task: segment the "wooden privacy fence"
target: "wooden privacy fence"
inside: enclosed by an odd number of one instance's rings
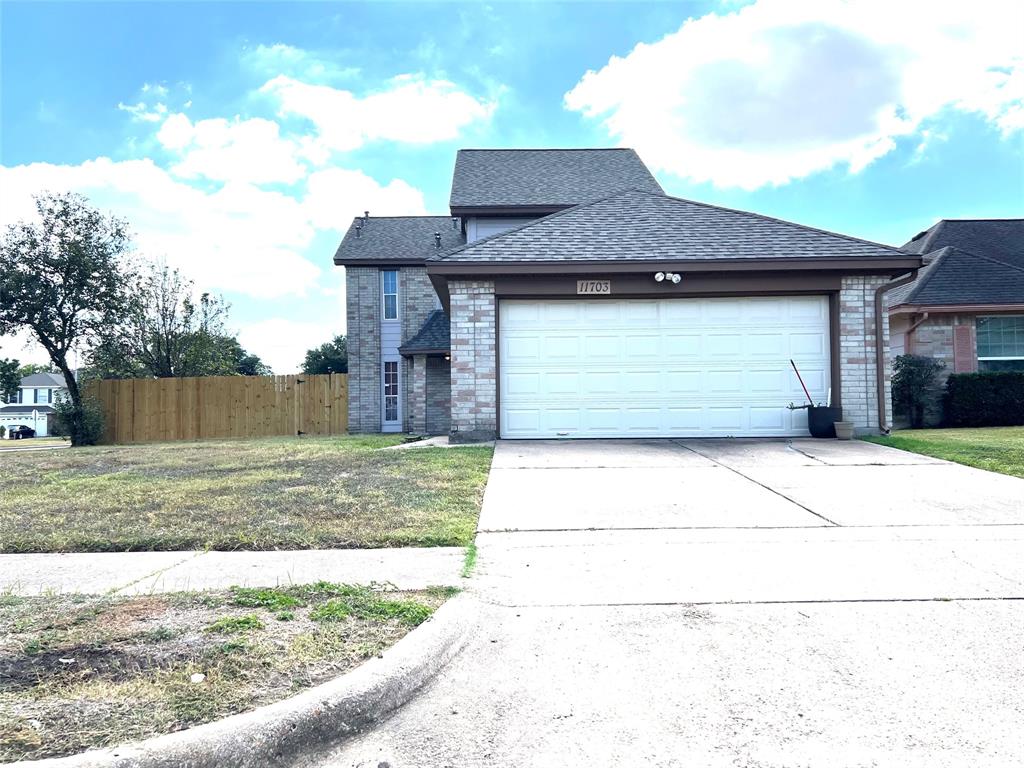
[[[104,443],[122,443],[284,435],[339,435],[347,432],[347,374],[325,374],[319,375],[192,377],[188,378],[104,380],[90,382],[86,388],[101,404],[105,419]]]

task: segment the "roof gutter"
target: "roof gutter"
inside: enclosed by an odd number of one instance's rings
[[[887,409],[885,393],[885,364],[884,327],[883,323],[884,313],[884,296],[886,292],[910,283],[916,279],[918,272],[918,268],[914,268],[905,276],[883,284],[877,288],[874,295],[876,371],[876,388],[878,411],[878,423],[881,433],[887,436],[891,429],[887,422]]]

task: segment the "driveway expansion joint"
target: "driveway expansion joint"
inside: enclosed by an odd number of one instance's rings
[[[835,527],[842,527],[840,524],[830,519],[779,491],[754,479],[735,468],[725,464],[712,457],[698,451],[691,446],[681,441],[673,441],[678,445],[730,471],[768,491],[782,498],[818,518]]]

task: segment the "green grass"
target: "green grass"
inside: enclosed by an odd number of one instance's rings
[[[254,614],[247,615],[222,617],[206,626],[204,631],[223,634],[236,634],[254,630],[263,629],[264,625],[258,616]]]
[[[469,578],[474,570],[477,558],[477,546],[474,539],[467,546],[465,552],[463,565],[461,573],[462,578]]]
[[[0,687],[0,762],[61,756],[171,732],[273,702],[332,678],[383,652],[441,605],[449,595],[447,590],[398,591],[382,585],[371,587],[321,582],[311,586],[138,596],[57,595],[0,600],[3,683]],[[283,598],[294,600],[286,621],[273,607]],[[237,600],[261,605],[236,605]]]
[[[375,449],[402,442],[401,436],[362,435],[339,438],[275,438],[111,446],[7,454],[0,465],[0,552],[122,551],[131,550],[333,548],[404,546],[465,546],[472,542],[492,453],[490,447],[431,448],[403,451],[380,451]]]
[[[1004,474],[1024,478],[1024,427],[994,427],[988,428],[931,429],[905,430],[896,431],[887,437],[865,437],[864,440]]]

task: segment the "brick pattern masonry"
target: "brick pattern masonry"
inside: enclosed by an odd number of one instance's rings
[[[496,352],[496,306],[493,281],[451,280],[449,284],[451,309],[451,440],[461,442],[468,442],[495,439],[497,429]]]
[[[878,408],[877,404],[874,317],[874,292],[880,286],[890,280],[884,276],[851,276],[843,278],[840,293],[840,335],[841,399],[844,420],[853,421],[858,433],[878,433]],[[891,420],[891,362],[887,358],[885,376],[887,415]],[[883,344],[888,347],[888,315],[883,312]]]
[[[379,432],[381,428],[380,323],[379,270],[374,267],[346,267],[349,411],[349,431],[353,433],[368,432]]]

